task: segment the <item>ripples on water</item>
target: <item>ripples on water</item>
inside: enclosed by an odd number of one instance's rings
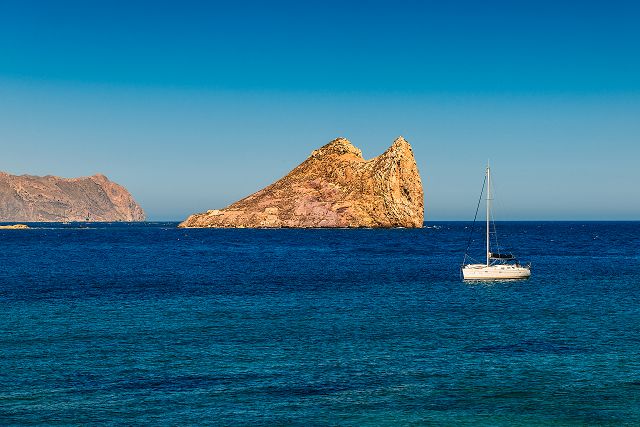
[[[92,225],[81,230],[75,224],[0,232],[0,423],[67,423],[274,424],[505,424],[640,424],[640,223],[530,223],[499,223],[503,241],[526,261],[533,262],[533,278],[525,282],[463,283],[458,270],[468,235],[469,223],[436,223],[419,230],[178,230],[173,223]],[[481,258],[482,235],[474,244]]]

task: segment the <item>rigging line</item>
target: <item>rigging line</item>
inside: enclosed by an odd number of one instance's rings
[[[465,252],[463,263],[465,262],[469,248],[472,242],[473,233],[475,228],[475,225],[481,202],[485,187],[486,181],[486,175],[485,175],[480,195],[477,206],[471,231],[469,237],[468,243]]]
[[[497,254],[501,254],[501,249],[498,240],[498,236],[495,218],[495,217],[492,211],[491,216],[491,221],[493,228],[493,236],[495,243],[496,252]]]
[[[499,244],[498,235],[495,218],[494,212],[492,210],[491,215],[491,220],[493,227],[494,241],[495,239],[496,249],[498,254],[501,254],[501,248]],[[492,195],[493,193],[494,206],[498,204],[495,200],[496,199],[495,194],[495,180],[492,180],[491,185]]]

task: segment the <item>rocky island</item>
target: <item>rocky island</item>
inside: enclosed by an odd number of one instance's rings
[[[11,175],[0,171],[0,222],[12,222],[16,221],[31,222],[94,221],[141,221],[145,219],[145,213],[125,188],[111,181],[105,176],[100,174],[79,178],[63,178],[52,176]]]
[[[338,138],[316,150],[302,163],[281,179],[259,191],[226,207],[192,215],[179,225],[179,227],[244,228],[279,228],[283,227],[308,228],[351,227],[423,227],[424,201],[422,184],[411,146],[403,137],[398,137],[382,155],[365,161],[360,150],[344,138]]]

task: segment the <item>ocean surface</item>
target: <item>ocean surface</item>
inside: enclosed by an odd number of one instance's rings
[[[0,424],[158,424],[181,425],[640,425],[640,222],[498,222],[499,241],[533,264],[530,281],[469,283],[461,281],[459,271],[471,223],[438,221],[418,230],[181,230],[174,223],[33,225],[31,230],[0,230]],[[482,233],[472,247],[482,260]]]

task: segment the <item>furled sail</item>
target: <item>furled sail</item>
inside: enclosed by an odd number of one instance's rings
[[[511,254],[504,254],[494,253],[490,253],[490,258],[493,259],[501,259],[506,260],[515,259],[515,257]]]

